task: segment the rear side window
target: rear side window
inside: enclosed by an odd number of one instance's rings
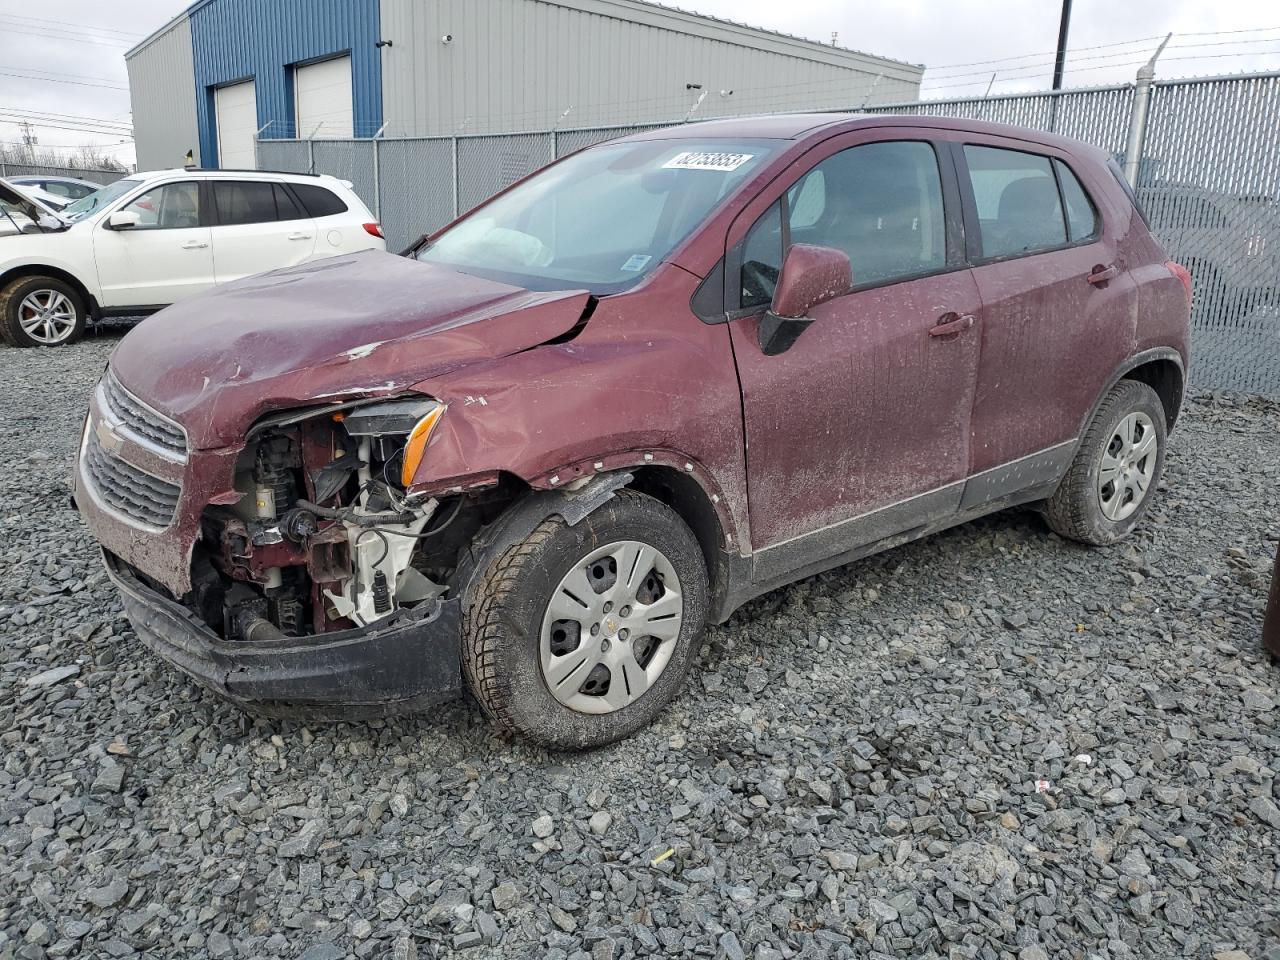
[[[297,204],[287,189],[281,184],[276,183],[273,187],[278,219],[284,221],[306,219],[307,215]]]
[[[1069,236],[1073,244],[1092,237],[1098,232],[1100,225],[1097,212],[1088,194],[1078,179],[1067,165],[1056,158],[1053,163],[1058,176],[1063,200],[1065,204]]]
[[[316,218],[334,215],[347,212],[348,208],[345,202],[330,190],[313,184],[301,184],[293,183],[291,187],[306,209],[309,216]]]
[[[212,184],[215,206],[217,210],[218,222],[222,225],[241,225],[276,221],[278,217],[272,183],[266,182],[219,182]]]
[[[1060,196],[1049,158],[1026,152],[966,144],[964,151],[980,226],[981,255],[985,258],[1007,257],[1063,246],[1068,240]]]

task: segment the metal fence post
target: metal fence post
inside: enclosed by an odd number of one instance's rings
[[[373,212],[376,220],[381,222],[380,203],[380,140],[375,137],[373,144],[372,176],[373,190]]]
[[[1169,34],[1161,43],[1149,61],[1138,70],[1126,145],[1124,170],[1126,179],[1133,188],[1137,187],[1141,155],[1145,139],[1151,92],[1154,82],[1156,60],[1173,34]]]
[[[459,216],[459,179],[458,156],[458,138],[456,135],[451,138],[451,175],[453,192],[452,205],[452,218],[455,219]]]
[[[2,160],[0,160],[0,178],[7,178],[7,167],[6,163]]]

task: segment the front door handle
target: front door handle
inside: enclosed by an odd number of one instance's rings
[[[287,239],[293,241],[298,241],[311,239],[311,235],[300,233],[295,233],[288,235]]]
[[[181,244],[181,248],[190,250],[207,248],[210,245],[206,242],[193,240],[189,240]]]
[[[967,330],[975,324],[975,317],[971,315],[958,315],[954,313],[948,313],[941,316],[938,323],[929,329],[929,336],[934,337],[940,337],[958,334]]]
[[[1088,275],[1087,279],[1090,284],[1097,285],[1105,283],[1116,278],[1119,274],[1119,268],[1114,264],[1105,266],[1101,265],[1096,265]]]

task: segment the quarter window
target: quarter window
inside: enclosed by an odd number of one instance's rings
[[[1093,237],[1097,233],[1099,226],[1097,212],[1085,189],[1069,167],[1061,161],[1054,159],[1053,164],[1058,176],[1066,211],[1070,240],[1074,243]]]
[[[339,214],[347,211],[348,207],[341,199],[328,189],[315,185],[293,183],[293,189],[311,217],[321,217]]]
[[[189,181],[167,184],[147,192],[123,208],[123,212],[135,213],[140,217],[136,229],[178,229],[199,227],[201,222],[200,205],[200,191],[196,182]]]
[[[1025,152],[966,144],[964,152],[980,225],[981,253],[984,258],[1001,258],[1062,246],[1068,241],[1060,196],[1049,158]]]

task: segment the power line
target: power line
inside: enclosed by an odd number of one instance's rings
[[[126,38],[142,40],[146,35],[97,25],[76,23],[70,26],[79,31],[113,34]],[[3,19],[29,21],[36,24],[45,24],[60,28],[68,27],[67,21],[52,20],[44,18],[38,18],[15,14],[0,14]]]
[[[30,125],[39,128],[58,129],[81,133],[87,133],[107,137],[120,138],[130,140],[134,139],[125,131],[99,129],[84,125],[61,124],[47,121],[27,120]],[[17,119],[0,116],[0,123],[7,123],[17,125],[24,122],[21,118]]]
[[[123,47],[132,47],[134,43],[120,39],[110,39],[85,35],[78,35],[67,32],[58,32],[51,30],[43,30],[23,29],[24,25],[20,24],[16,25],[0,23],[0,26],[4,26],[6,32],[46,39],[53,39],[84,43],[98,46],[105,45]]]
[[[0,71],[0,76],[8,76],[40,82],[49,82],[92,87],[100,89],[110,89],[120,91],[127,91],[129,87],[122,85],[45,77],[33,76],[27,73],[16,72],[11,70]]]
[[[0,112],[25,115],[35,117],[77,121],[86,121],[105,126],[119,126],[130,129],[133,125],[127,121],[84,115],[78,115],[39,110],[34,110],[29,108],[9,107],[0,105]]]
[[[1030,69],[1037,70],[1052,66],[1053,60],[1043,63],[1031,63],[985,70],[927,76],[926,81],[940,80],[955,77],[986,75],[992,72],[1010,72]],[[1280,42],[1280,37],[1260,37],[1255,39],[1185,44],[1172,43],[1167,49],[1196,49],[1204,47],[1210,48]],[[1075,63],[1135,56],[1141,51],[1131,50],[1110,53],[1071,57],[1068,63],[1068,69]],[[1241,51],[1239,55],[1248,55],[1249,51]],[[1268,53],[1273,51],[1257,51],[1263,53]]]

